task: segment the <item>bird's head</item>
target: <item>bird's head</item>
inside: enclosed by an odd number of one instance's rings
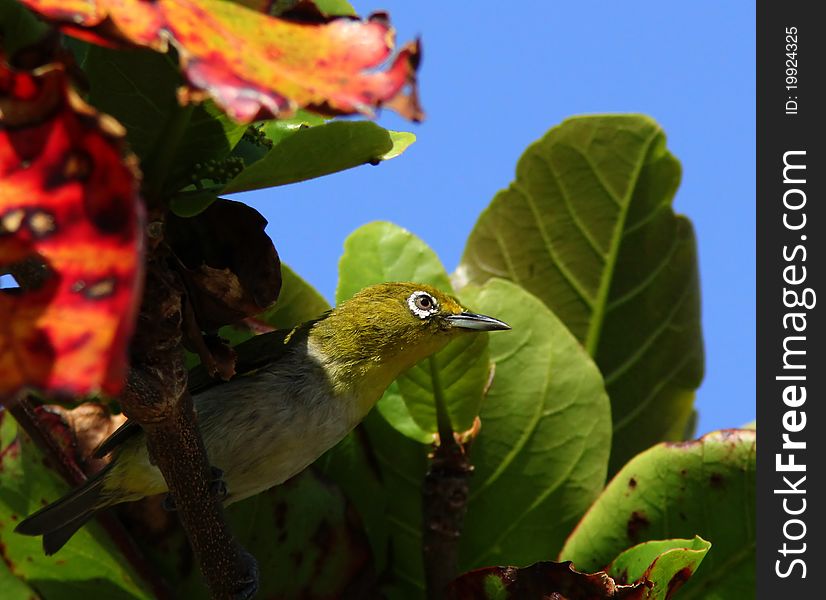
[[[337,307],[326,317],[315,324],[310,335],[314,345],[322,352],[328,365],[342,366],[344,371],[355,373],[380,372],[388,383],[405,370],[426,357],[440,350],[456,337],[484,331],[506,330],[511,328],[507,324],[494,318],[469,311],[454,297],[428,285],[406,282],[378,284],[365,288]]]

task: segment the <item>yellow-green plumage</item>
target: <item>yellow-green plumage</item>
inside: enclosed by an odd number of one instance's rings
[[[394,379],[417,362],[443,348],[454,337],[470,332],[509,328],[498,320],[466,312],[456,299],[427,285],[414,283],[387,283],[366,288],[333,310],[290,331],[261,335],[239,346],[239,375],[225,383],[206,382],[195,373],[191,379],[198,423],[211,464],[222,471],[228,494],[225,503],[232,503],[272,487],[300,472],[352,430],[366,415]],[[53,553],[96,511],[114,504],[168,491],[159,470],[150,463],[142,433],[127,438],[116,451],[112,464],[98,477],[20,523],[16,531],[29,535],[43,535],[46,553]]]

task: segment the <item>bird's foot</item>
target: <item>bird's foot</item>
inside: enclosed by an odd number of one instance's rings
[[[211,470],[210,491],[222,501],[225,500],[228,494],[228,490],[225,482],[223,478],[224,472],[217,467],[211,466]]]
[[[210,492],[216,496],[221,501],[225,500],[228,494],[228,490],[225,482],[223,479],[224,471],[211,465],[210,470],[210,479],[209,484]],[[167,493],[162,502],[162,507],[167,511],[171,512],[176,510],[175,501],[171,493]]]
[[[172,512],[176,510],[176,506],[175,501],[171,493],[167,493],[164,497],[161,504],[162,507],[165,511]]]
[[[240,557],[241,565],[244,571],[244,575],[238,580],[239,588],[235,590],[233,600],[248,600],[254,597],[259,588],[259,568],[256,559],[249,553],[242,549]]]

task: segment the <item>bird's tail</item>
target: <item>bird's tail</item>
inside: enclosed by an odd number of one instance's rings
[[[53,555],[73,536],[76,531],[94,516],[96,512],[105,506],[100,502],[105,475],[113,464],[111,463],[87,481],[58,500],[48,505],[29,516],[17,525],[14,532],[32,536],[43,535],[43,548],[46,555]]]

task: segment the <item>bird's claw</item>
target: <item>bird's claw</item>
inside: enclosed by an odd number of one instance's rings
[[[164,510],[169,512],[173,512],[176,510],[176,506],[175,501],[171,493],[167,493],[164,497],[162,501],[161,505]]]
[[[241,587],[234,592],[233,600],[248,600],[255,596],[259,588],[259,568],[256,559],[249,553],[242,549],[240,559],[243,565],[245,573],[238,581]]]
[[[217,467],[211,466],[211,470],[210,491],[222,501],[225,500],[228,494],[228,489],[224,480],[223,479],[224,472]]]

